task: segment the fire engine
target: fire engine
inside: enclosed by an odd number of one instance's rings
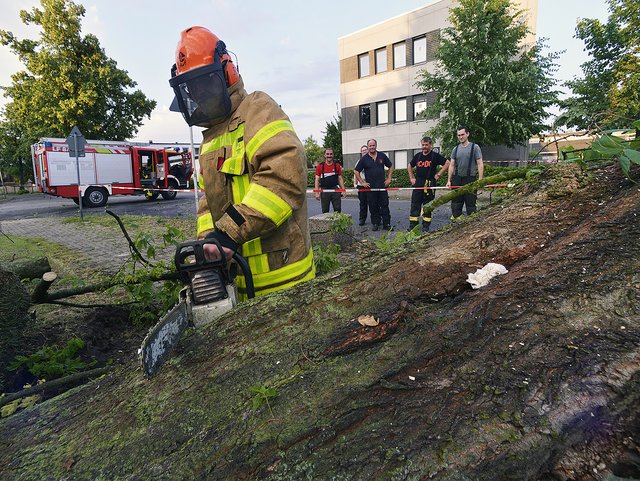
[[[185,146],[173,146],[141,143],[87,140],[85,148],[85,157],[79,157],[77,164],[75,157],[70,157],[65,139],[55,138],[43,138],[37,143],[31,146],[32,160],[35,181],[40,191],[47,194],[72,199],[78,204],[80,194],[84,206],[91,207],[105,206],[110,195],[145,195],[147,199],[154,200],[160,195],[167,200],[174,199],[177,194],[176,189],[187,187],[193,171],[192,157]],[[78,187],[78,166],[80,183]]]

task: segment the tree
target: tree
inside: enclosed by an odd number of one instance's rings
[[[576,37],[584,41],[585,47],[591,58],[582,65],[583,77],[574,79],[565,83],[572,91],[572,96],[559,102],[563,111],[556,121],[557,125],[582,129],[601,128],[624,128],[640,117],[640,4],[632,0],[608,0],[610,14],[605,24],[596,19],[582,19],[576,27]]]
[[[186,332],[172,358],[153,379],[145,380],[134,360],[118,366],[101,379],[0,420],[0,480],[42,479],[391,480],[583,480],[637,478],[638,428],[640,421],[640,329],[639,292],[640,247],[637,214],[640,191],[614,167],[583,172],[577,164],[559,163],[505,201],[434,236],[424,236],[396,250],[378,250],[368,242],[358,246],[360,257],[333,274],[241,304],[206,327]],[[467,274],[489,262],[503,263],[510,271],[475,291],[465,281]],[[18,278],[0,283],[12,300]]]
[[[456,144],[456,131],[458,126],[465,125],[471,130],[474,142],[484,145],[513,145],[526,143],[531,136],[544,129],[545,109],[554,103],[557,95],[551,75],[555,67],[556,54],[542,55],[543,43],[530,46],[523,44],[528,31],[522,12],[513,9],[508,0],[461,0],[458,6],[450,9],[451,26],[443,30],[440,44],[436,52],[437,65],[435,73],[420,71],[416,85],[424,92],[436,91],[436,102],[427,108],[426,117],[439,117],[438,123],[430,135],[442,140],[446,149]]]
[[[341,163],[343,162],[342,151],[342,121],[341,116],[339,113],[336,119],[336,116],[330,121],[326,123],[323,140],[323,146],[326,148],[332,148],[334,152],[334,157],[336,161]]]
[[[20,15],[23,23],[36,25],[42,29],[38,40],[19,40],[10,31],[0,30],[0,42],[16,54],[27,69],[12,75],[12,84],[4,89],[4,96],[11,99],[1,113],[3,118],[0,124],[0,143],[3,147],[3,157],[12,162],[26,161],[30,170],[30,154],[27,147],[41,137],[66,137],[74,125],[78,126],[85,136],[92,139],[125,139],[135,134],[145,116],[149,116],[157,102],[147,98],[140,90],[132,90],[137,84],[107,56],[94,35],[81,36],[81,21],[86,8],[69,0],[41,0],[41,9],[34,7],[31,11],[21,10]]]
[[[312,135],[304,140],[304,146],[305,152],[307,159],[307,167],[311,168],[314,165],[323,160],[323,156],[324,152],[323,148],[319,145]]]

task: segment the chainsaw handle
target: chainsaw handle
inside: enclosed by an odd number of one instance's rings
[[[222,268],[226,271],[228,267],[222,244],[215,238],[204,238],[206,239],[184,242],[177,246],[174,259],[177,270],[184,282],[188,284],[191,280],[191,273],[211,268]],[[255,291],[252,273],[249,265],[246,259],[237,251],[235,251],[232,258],[240,267],[243,273],[245,280],[247,297],[250,299],[255,297]],[[215,260],[208,260],[205,255],[204,248],[207,244],[215,245],[219,250],[221,257]]]
[[[190,241],[182,243],[176,247],[176,252],[174,258],[176,268],[185,284],[190,282],[190,273],[206,269],[224,267],[226,270],[227,264],[222,245],[215,238],[206,238],[206,239]],[[215,245],[219,250],[221,254],[221,258],[214,260],[210,260],[205,257],[204,247],[207,244]]]
[[[243,273],[245,279],[247,299],[255,298],[255,290],[253,281],[253,277],[251,272],[250,267],[246,259],[238,251],[234,251],[233,258],[240,267]]]

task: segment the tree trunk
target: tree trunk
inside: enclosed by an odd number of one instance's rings
[[[29,322],[29,317],[27,311],[30,303],[28,292],[20,282],[20,278],[12,272],[4,270],[0,267],[0,393],[6,391],[8,375],[7,368],[15,356],[20,353],[20,348],[24,338],[23,334]]]
[[[39,278],[45,273],[50,271],[51,267],[47,258],[43,256],[42,258],[32,259],[17,259],[11,262],[6,262],[2,267],[7,270],[12,272],[20,279],[34,279]]]
[[[380,252],[331,274],[284,292],[246,302],[204,330],[191,331],[182,339],[173,359],[151,380],[144,379],[138,365],[121,366],[115,373],[0,421],[0,479],[248,479],[531,480],[548,479],[601,480],[611,473],[621,477],[640,477],[638,463],[640,422],[640,191],[612,168],[585,174],[569,164],[548,169],[538,190],[523,188],[514,198],[393,252]],[[489,262],[501,263],[510,270],[483,288],[471,291],[465,277]],[[253,386],[274,388],[277,395],[267,398],[249,390]],[[381,322],[373,327],[359,325],[357,317],[370,314]]]

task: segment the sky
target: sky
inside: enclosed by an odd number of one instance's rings
[[[236,55],[239,69],[248,91],[263,90],[275,99],[291,119],[299,137],[303,140],[311,135],[320,144],[327,123],[335,118],[340,110],[339,81],[338,38],[385,20],[433,3],[435,0],[311,0],[246,0],[242,2],[230,0],[75,0],[86,8],[82,31],[97,36],[107,55],[117,62],[119,68],[126,70],[145,95],[157,101],[157,107],[131,140],[161,142],[189,142],[189,128],[179,113],[168,111],[173,95],[168,83],[176,46],[181,31],[193,25],[205,26],[225,41],[228,49]],[[582,43],[573,37],[578,18],[597,18],[605,21],[608,15],[605,0],[538,0],[537,36],[548,38],[549,51],[561,52],[556,80],[563,81],[581,76],[580,64],[587,60]],[[40,6],[37,0],[0,0],[0,29],[11,31],[18,38],[37,38],[38,30],[34,25],[26,26],[20,21],[19,10]],[[13,74],[24,67],[7,47],[0,45],[0,86],[10,85]],[[193,140],[198,143],[202,138],[196,130]],[[6,99],[0,97],[0,107],[6,103]]]

